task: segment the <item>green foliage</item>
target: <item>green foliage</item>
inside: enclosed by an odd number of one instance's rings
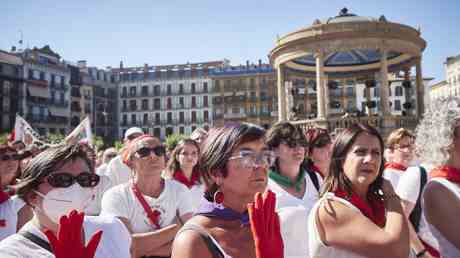
[[[165,144],[168,151],[172,151],[176,146],[179,141],[186,138],[186,136],[181,134],[170,134],[166,139]]]
[[[0,144],[7,144],[8,140],[8,133],[4,133],[0,134]]]
[[[114,146],[118,151],[123,148],[124,145],[123,142],[119,141],[115,141],[114,144]]]
[[[65,138],[65,136],[61,134],[57,134],[49,133],[47,137],[48,142],[50,142],[52,144],[58,144],[63,142]]]
[[[96,150],[98,151],[103,149],[105,144],[104,141],[104,139],[100,136],[94,136],[93,139],[93,143]]]

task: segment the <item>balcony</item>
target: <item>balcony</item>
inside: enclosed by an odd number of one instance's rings
[[[240,113],[226,113],[228,114],[224,114],[224,119],[234,119],[245,118],[246,116],[246,114]]]
[[[28,122],[35,123],[45,123],[49,121],[49,117],[48,116],[32,114],[27,114],[26,119]]]
[[[69,86],[65,84],[57,84],[53,82],[50,83],[50,88],[56,90],[61,90],[65,91],[68,90]]]
[[[29,96],[26,100],[28,104],[29,103],[30,103],[42,106],[48,106],[46,105],[50,104],[50,100],[46,98],[36,97]]]
[[[52,105],[59,107],[67,107],[69,106],[69,102],[67,101],[58,100],[54,99],[55,100],[51,100],[50,99],[49,104]]]

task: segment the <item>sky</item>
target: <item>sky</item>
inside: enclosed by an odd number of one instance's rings
[[[189,62],[202,62],[229,59],[233,65],[245,64],[247,59],[256,64],[259,59],[268,62],[267,54],[274,47],[276,37],[310,26],[314,20],[336,16],[343,7],[347,7],[349,12],[362,16],[379,17],[383,14],[390,21],[421,28],[422,36],[428,43],[423,55],[423,77],[434,77],[433,83],[445,80],[445,62],[447,57],[460,55],[460,0],[454,0],[308,0],[262,1],[237,0],[223,1],[197,0],[133,0],[129,1],[105,0],[52,1],[48,0],[0,0],[0,49],[9,51],[23,37],[25,47],[41,47],[48,44],[66,60],[72,61],[87,60],[88,65],[103,68],[108,66],[118,67],[122,59],[125,67],[130,66],[181,64]]]

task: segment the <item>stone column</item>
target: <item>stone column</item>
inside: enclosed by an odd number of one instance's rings
[[[325,117],[327,120],[329,113],[330,115],[330,90],[328,84],[329,79],[327,75],[325,74],[324,73],[323,79],[323,83],[322,83],[324,91],[324,99],[325,113]]]
[[[412,85],[411,86],[411,87],[404,87],[404,95],[405,103],[411,103],[411,92]],[[410,69],[409,67],[404,70],[404,79],[405,81],[409,81],[412,84],[412,79],[411,81],[410,74]],[[411,116],[413,112],[412,113],[413,108],[411,108],[406,110],[405,111],[407,116]]]
[[[326,110],[325,106],[326,102],[325,95],[324,74],[323,53],[321,52],[317,52],[315,57],[316,57],[316,84],[317,92],[317,119],[325,120],[326,116]]]
[[[422,73],[422,68],[421,66],[422,58],[420,55],[416,60],[416,87],[415,91],[416,95],[416,103],[417,115],[420,119],[422,116],[424,112],[424,89]]]
[[[284,81],[285,73],[285,68],[283,64],[278,65],[277,74],[278,79],[277,77],[278,105],[278,121],[281,121],[286,120],[287,116],[286,107],[286,101],[285,88],[284,90],[285,85]]]
[[[369,103],[371,99],[371,92],[370,94],[371,89],[369,86],[368,88],[365,81],[364,88],[365,86],[365,92],[364,96],[366,100],[366,104],[364,110],[362,111],[366,112],[367,115],[370,116],[372,115],[372,109],[368,107],[367,103]]]
[[[381,73],[380,78],[381,76],[380,91],[380,103],[382,114],[385,116],[390,115],[389,100],[389,93],[388,74],[387,53],[387,49],[381,49]]]

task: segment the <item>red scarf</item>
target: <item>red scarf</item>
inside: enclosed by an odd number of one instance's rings
[[[380,227],[383,228],[386,222],[385,209],[384,202],[373,194],[368,194],[368,203],[361,199],[358,195],[354,193],[350,196],[345,191],[338,188],[333,194],[338,197],[348,200],[350,202],[356,207],[368,218],[374,223]]]
[[[8,199],[9,201],[10,195],[8,192],[6,192],[2,189],[0,189],[0,204],[1,204],[7,201]]]
[[[460,169],[455,168],[450,166],[439,166],[441,167],[437,167],[430,172],[430,177],[433,178],[444,178],[454,183],[459,184],[460,184]]]
[[[173,177],[175,180],[185,185],[190,189],[191,188],[195,185],[199,183],[199,179],[200,175],[198,170],[194,169],[192,172],[192,175],[190,180],[185,176],[182,170],[179,169],[174,172]]]
[[[387,162],[389,163],[385,163],[384,168],[386,169],[390,168],[388,169],[393,169],[398,170],[402,172],[403,172],[407,170],[407,167],[401,164],[393,162]]]
[[[322,179],[324,179],[324,175],[323,174],[319,168],[313,164],[312,163],[309,167],[309,169],[315,172],[320,175]]]
[[[156,229],[160,229],[161,227],[159,223],[160,218],[161,214],[159,211],[150,207],[140,191],[137,186],[133,183],[131,187],[133,192],[138,200],[141,204],[143,208],[146,213],[148,218],[150,221],[152,225],[156,227]]]

